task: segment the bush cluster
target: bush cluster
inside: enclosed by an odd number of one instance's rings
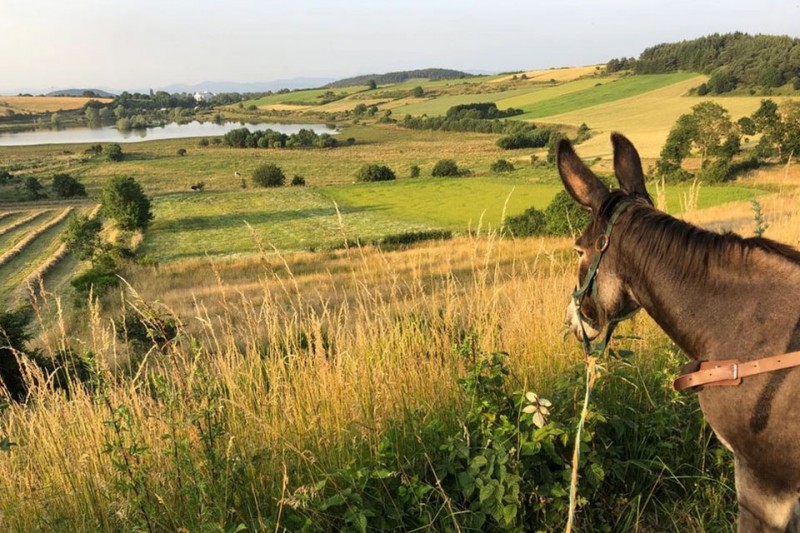
[[[57,198],[84,197],[87,195],[85,186],[69,174],[60,173],[53,176],[52,188]]]
[[[432,177],[449,177],[470,175],[470,171],[467,169],[461,169],[453,159],[443,159],[436,162],[432,170]]]
[[[499,159],[493,163],[490,167],[492,172],[510,172],[514,170],[514,165],[505,159]]]
[[[280,187],[284,185],[286,178],[281,168],[274,164],[262,164],[254,170],[252,177],[253,182],[257,185],[263,187]]]
[[[514,237],[524,237],[542,235],[554,235],[558,236],[569,235],[580,231],[590,223],[590,216],[588,212],[577,204],[566,191],[559,191],[544,211],[531,207],[519,215],[509,217],[505,222],[505,230]]]
[[[357,171],[355,175],[357,181],[362,182],[369,182],[388,181],[396,179],[395,173],[387,166],[374,164],[366,164]]]
[[[223,144],[233,147],[240,148],[288,148],[294,147],[305,148],[313,147],[326,148],[333,148],[340,144],[335,137],[327,133],[318,134],[310,129],[302,129],[298,132],[289,135],[268,129],[251,131],[247,127],[231,130],[222,137]],[[348,145],[352,143],[348,139]]]

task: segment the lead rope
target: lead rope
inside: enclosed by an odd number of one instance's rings
[[[611,218],[602,237],[604,240],[602,248],[590,266],[586,281],[572,295],[581,332],[585,357],[586,378],[584,399],[577,427],[573,452],[568,518],[565,533],[571,533],[574,522],[577,497],[578,475],[581,439],[586,420],[589,412],[588,408],[595,383],[600,374],[597,361],[604,353],[618,324],[634,315],[638,309],[619,317],[611,318],[607,326],[605,335],[602,342],[593,347],[586,333],[582,314],[580,310],[581,303],[587,291],[591,290],[596,302],[597,285],[595,279],[599,266],[600,261],[609,241],[611,230],[618,217],[628,207],[627,203],[618,206]]]

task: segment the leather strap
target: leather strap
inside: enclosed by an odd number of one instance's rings
[[[699,363],[699,367],[696,371],[685,373],[674,380],[673,387],[677,392],[690,388],[705,386],[736,386],[742,383],[742,378],[789,368],[800,366],[800,351],[789,353],[741,363],[735,359],[712,361],[704,361]]]

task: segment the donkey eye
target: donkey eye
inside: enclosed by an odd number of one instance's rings
[[[578,255],[582,257],[584,254],[584,253],[583,249],[577,246],[576,245],[573,249]]]

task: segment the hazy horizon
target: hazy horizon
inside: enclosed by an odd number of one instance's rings
[[[361,74],[434,67],[493,72],[603,63],[614,57],[638,56],[644,49],[655,44],[736,31],[796,36],[800,3],[783,0],[768,0],[759,4],[737,0],[723,4],[689,0],[639,2],[576,0],[541,3],[500,0],[490,3],[469,1],[456,5],[442,0],[386,2],[311,0],[288,2],[234,0],[224,3],[202,0],[189,3],[172,0],[121,0],[111,3],[94,0],[56,1],[6,0],[0,20],[0,52],[5,64],[0,93],[27,90],[39,92],[71,88],[126,90],[214,81],[249,83],[298,78],[343,78]]]

